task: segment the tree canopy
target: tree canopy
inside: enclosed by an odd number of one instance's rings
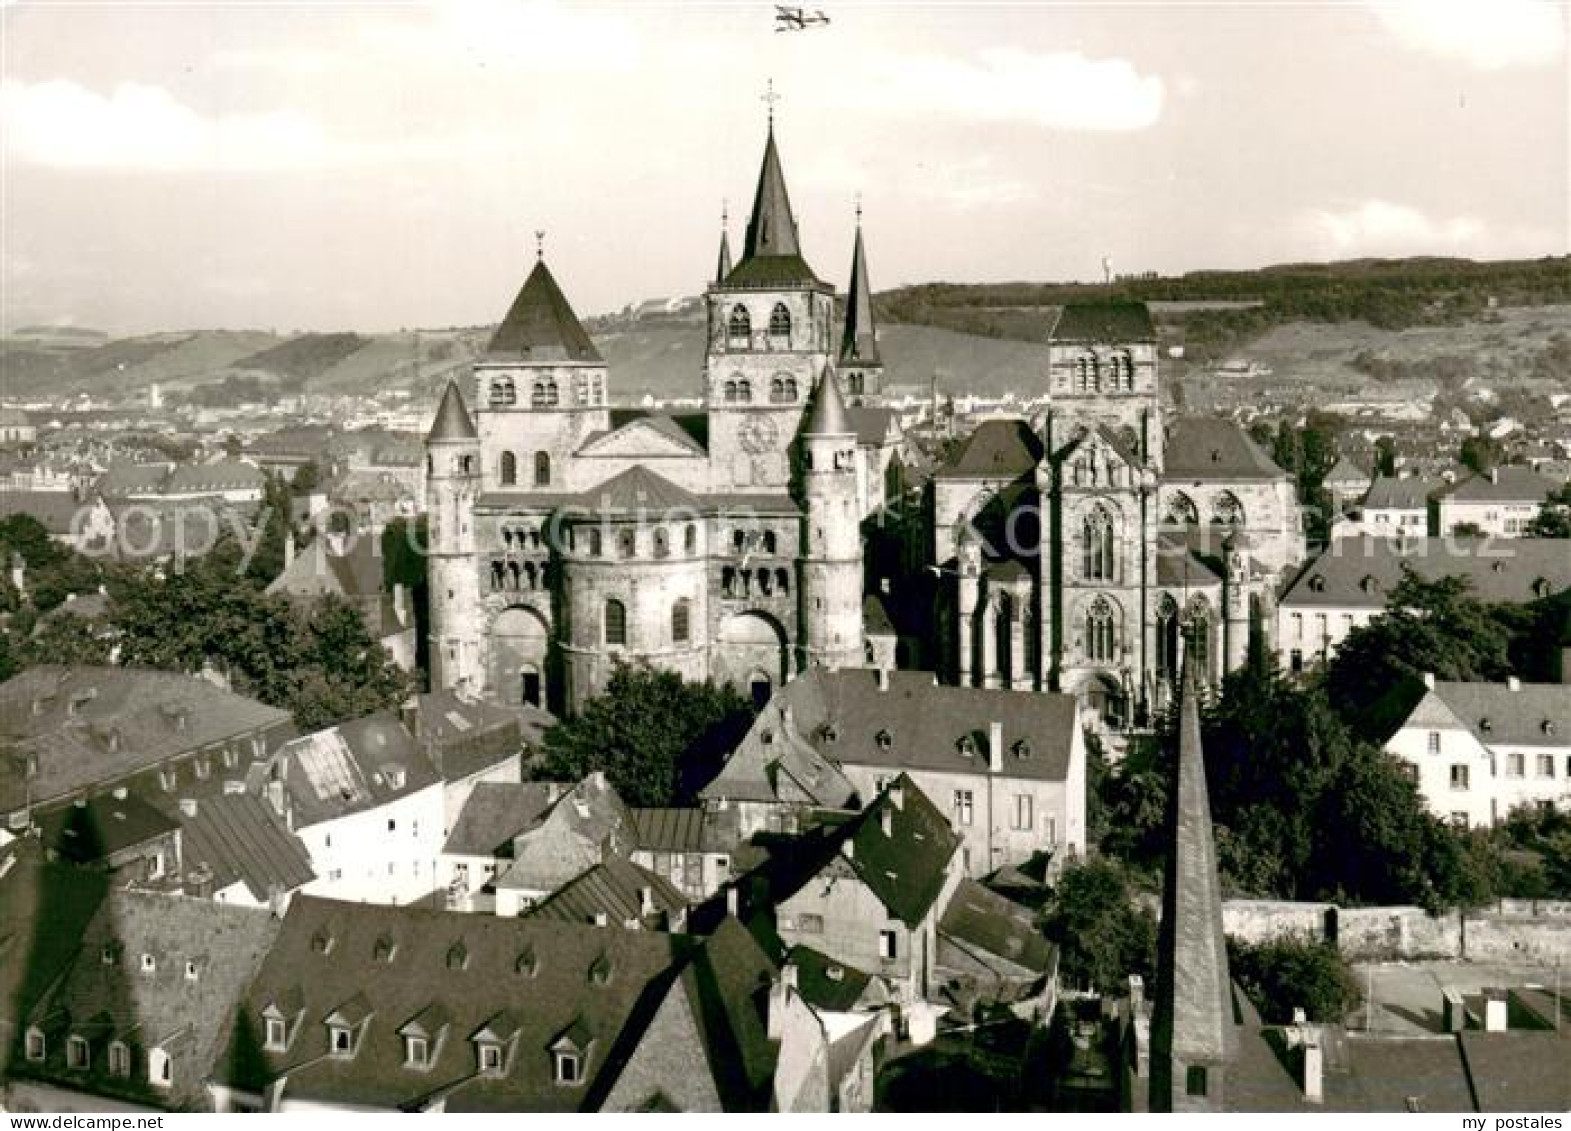
[[[1045,925],[1047,934],[1060,949],[1060,975],[1066,985],[1094,987],[1104,992],[1117,989],[1130,974],[1140,974],[1149,983],[1154,983],[1157,935],[1156,917],[1149,902],[1140,900],[1131,874],[1120,861],[1102,856],[1066,867],[1059,879]]]
[[[1353,973],[1334,945],[1290,937],[1251,945],[1230,940],[1230,971],[1255,1004],[1267,1024],[1290,1024],[1296,1009],[1303,1009],[1311,1023],[1339,1024],[1363,999]]]

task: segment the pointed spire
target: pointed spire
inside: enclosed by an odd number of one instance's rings
[[[477,432],[456,382],[449,381],[427,437],[427,442],[466,441],[477,439]]]
[[[880,363],[872,301],[861,224],[861,206],[859,197],[857,205],[857,222],[853,257],[840,356],[842,362],[876,365]]]
[[[723,205],[722,218],[722,233],[715,281],[716,285],[721,285],[730,274],[732,269],[732,260],[729,246],[728,231],[729,224],[728,207]]]
[[[601,364],[603,360],[543,260],[543,247],[537,247],[537,261],[487,348],[487,356],[536,362],[580,361]],[[537,233],[537,238],[543,241],[543,233]]]
[[[1157,992],[1152,1026],[1152,1110],[1171,1110],[1186,1098],[1185,1074],[1190,1067],[1207,1068],[1207,1095],[1198,1102],[1215,1110],[1223,1102],[1221,1066],[1236,1056],[1237,1038],[1223,925],[1218,863],[1210,811],[1198,705],[1200,686],[1192,648],[1183,673],[1180,713],[1178,761],[1169,810],[1169,844],[1159,939]]]
[[[848,412],[833,367],[826,366],[815,393],[814,401],[808,411],[807,421],[802,433],[807,436],[836,436],[853,434],[855,430],[851,424]]]
[[[786,185],[771,122],[751,216],[746,235],[744,260],[762,256],[799,256],[800,252],[797,228]]]

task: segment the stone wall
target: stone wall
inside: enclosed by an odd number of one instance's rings
[[[1351,961],[1380,961],[1443,958],[1549,966],[1571,963],[1571,907],[1564,902],[1504,901],[1499,905],[1471,911],[1465,917],[1454,911],[1436,917],[1415,906],[1340,908],[1333,904],[1254,900],[1228,900],[1223,907],[1224,928],[1230,937],[1255,943],[1286,936],[1335,941],[1343,955]]]

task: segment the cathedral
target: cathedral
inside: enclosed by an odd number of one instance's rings
[[[898,655],[964,686],[1076,692],[1099,730],[1141,725],[1168,702],[1188,644],[1205,682],[1244,662],[1254,639],[1269,627],[1279,579],[1304,556],[1302,525],[1291,481],[1233,422],[1165,416],[1160,396],[1158,334],[1144,304],[1107,302],[1065,306],[1049,336],[1046,373],[1022,374],[1022,394],[1046,393],[1047,410],[1032,419],[986,419],[940,463],[926,492],[920,576],[884,577],[870,596],[863,524],[904,494],[900,416],[881,404],[884,376],[859,223],[844,304],[805,260],[771,121],[742,253],[733,264],[726,233],[705,299],[707,327],[702,413],[676,414],[611,408],[607,366],[541,256],[464,384],[447,387],[427,441],[432,685],[572,713],[604,686],[618,661],[642,661],[693,679],[730,683],[758,701],[805,668],[896,664],[890,608],[899,608],[906,645]]]
[[[607,366],[541,257],[462,388],[448,386],[427,440],[432,685],[573,712],[605,685],[617,661],[642,661],[693,679],[730,683],[757,700],[807,666],[844,667],[864,664],[862,520],[884,504],[900,438],[897,414],[878,405],[882,376],[862,236],[858,227],[844,316],[837,314],[836,292],[804,259],[771,122],[742,253],[734,265],[724,231],[714,280],[706,290],[707,332],[702,414],[681,415],[611,408]]]

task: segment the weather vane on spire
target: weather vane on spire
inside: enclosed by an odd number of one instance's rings
[[[774,118],[774,104],[782,98],[774,90],[772,77],[766,80],[766,92],[760,99],[766,103],[768,108],[768,123],[772,129]]]
[[[536,241],[537,260],[543,260],[543,244],[546,233],[544,230],[537,229],[534,234]]]
[[[862,198],[862,193],[859,191],[855,193],[854,201],[856,222],[858,227],[860,227],[863,209]]]

